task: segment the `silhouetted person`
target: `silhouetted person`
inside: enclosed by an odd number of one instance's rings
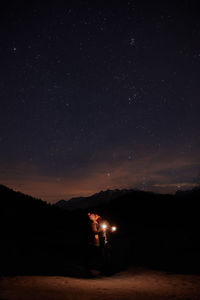
[[[91,254],[91,260],[92,258],[96,261],[95,265],[100,267],[102,273],[107,274],[111,271],[111,246],[110,233],[112,230],[110,225],[107,221],[103,221],[101,217],[99,215],[95,214],[88,213],[89,218],[91,223],[91,226],[93,234],[90,248],[92,253]]]

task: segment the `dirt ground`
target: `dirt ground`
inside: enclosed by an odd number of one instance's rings
[[[80,279],[67,277],[33,276],[28,276],[6,277],[0,279],[0,300],[79,300],[77,299],[86,300],[131,300],[135,299],[140,300],[161,300],[168,299],[195,300],[200,299],[200,276],[196,275],[190,275],[170,274],[156,271],[136,269],[122,272],[110,277],[98,277],[90,279]]]

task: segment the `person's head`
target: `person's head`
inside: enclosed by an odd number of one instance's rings
[[[88,216],[90,219],[91,220],[94,222],[99,222],[99,221],[101,217],[97,214],[92,213],[88,213]]]
[[[95,221],[95,214],[91,213],[88,213],[88,216],[90,220]]]

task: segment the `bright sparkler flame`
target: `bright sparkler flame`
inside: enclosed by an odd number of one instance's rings
[[[104,223],[102,224],[101,225],[102,229],[105,229],[103,230],[107,229],[107,225]]]
[[[118,229],[117,228],[116,226],[112,226],[111,230],[113,231],[111,232],[114,232]]]

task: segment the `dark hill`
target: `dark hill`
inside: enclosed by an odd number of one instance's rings
[[[43,201],[21,193],[12,190],[4,186],[0,185],[0,209],[1,231],[1,252],[0,257],[1,273],[7,273],[22,274],[26,273],[53,274],[57,273],[61,274],[66,272],[70,274],[71,264],[75,265],[80,264],[81,255],[77,252],[84,243],[84,239],[87,239],[88,221],[87,216],[78,212],[73,212],[64,211]]]
[[[73,210],[62,209],[56,206],[12,190],[4,186],[0,186],[0,201],[1,235],[1,253],[0,257],[1,271],[4,274],[68,274],[81,273],[90,254],[87,250],[90,231],[87,214],[88,210],[98,213],[112,224],[117,225],[118,230],[112,238],[113,264],[119,268],[123,267],[127,264],[144,265],[180,271],[200,271],[199,257],[200,253],[199,238],[199,208],[200,190],[196,189],[191,191],[179,192],[175,195],[164,195],[130,190],[102,192],[86,198],[86,205],[83,198],[72,200],[70,206],[74,201],[79,209]]]
[[[89,211],[98,213],[113,224],[118,225],[118,231],[114,239],[115,245],[120,254],[121,260],[129,259],[134,263],[155,265],[171,269],[175,268],[180,271],[185,269],[200,270],[200,262],[199,258],[200,252],[199,233],[200,223],[199,212],[200,190],[195,189],[190,191],[178,192],[174,195],[165,195],[131,190],[127,191],[108,191],[86,198],[87,205],[85,209],[84,198],[78,201],[78,206],[75,200],[74,207],[78,207],[87,213]],[[70,202],[70,209],[73,209],[73,198]],[[95,201],[100,194],[99,201]]]

